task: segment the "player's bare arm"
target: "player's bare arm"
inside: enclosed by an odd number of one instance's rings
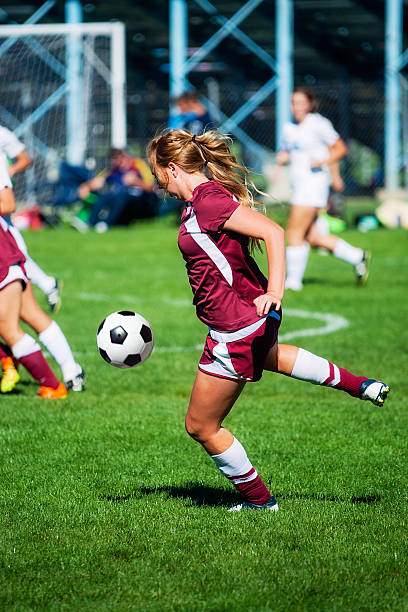
[[[332,146],[328,147],[329,151],[329,157],[322,161],[318,161],[312,158],[311,163],[312,167],[321,167],[325,165],[330,165],[342,159],[346,155],[348,150],[346,144],[340,137]]]
[[[257,310],[258,316],[262,316],[268,313],[272,305],[277,311],[281,306],[284,290],[285,270],[285,243],[284,230],[277,224],[260,213],[252,209],[240,205],[231,216],[224,224],[224,229],[235,232],[264,241],[267,253],[268,269],[268,285],[267,292],[263,295],[258,297],[254,300]]]
[[[122,180],[125,185],[139,187],[145,191],[152,191],[154,186],[154,182],[148,184],[146,181],[139,177],[137,173],[133,171],[128,171],[130,172],[125,173]]]
[[[8,169],[9,175],[11,177],[18,173],[24,170],[33,164],[32,158],[28,155],[25,150],[19,153],[15,159],[13,163]]]

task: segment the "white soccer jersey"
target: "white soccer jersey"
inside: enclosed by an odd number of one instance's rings
[[[4,189],[6,187],[12,188],[12,185],[8,170],[8,161],[6,155],[4,154],[0,151],[0,190]]]
[[[300,124],[289,122],[284,125],[281,149],[290,152],[290,173],[292,188],[292,195],[291,200],[292,204],[322,207],[326,205],[330,180],[330,168],[326,165],[321,168],[312,168],[312,160],[323,161],[329,157],[329,149],[340,137],[329,120],[317,113],[309,113]]]
[[[8,158],[12,159],[18,156],[25,148],[22,142],[18,140],[16,136],[11,131],[0,125],[0,189],[7,187],[13,187],[8,172]]]
[[[25,148],[24,144],[20,141],[18,139],[11,131],[4,127],[0,125],[0,148],[1,152],[6,154],[9,158],[13,159],[22,152]]]

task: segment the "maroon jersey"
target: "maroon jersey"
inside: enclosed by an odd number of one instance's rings
[[[191,201],[187,203],[182,215],[178,238],[178,244],[186,263],[187,273],[194,297],[193,302],[196,307],[198,318],[214,330],[223,331],[234,331],[250,324],[259,319],[253,301],[258,296],[266,292],[267,281],[248,251],[248,238],[242,235],[222,230],[223,225],[239,205],[228,190],[213,180],[201,184],[195,188]]]
[[[19,249],[12,235],[8,230],[8,226],[4,219],[0,218],[0,283],[6,278],[10,265],[23,264],[25,261],[25,256]]]

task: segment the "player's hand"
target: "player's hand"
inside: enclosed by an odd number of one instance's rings
[[[339,192],[343,192],[345,188],[345,184],[342,178],[341,177],[337,177],[332,179],[332,183],[331,184],[334,191]]]
[[[131,170],[122,175],[122,180],[123,184],[127,186],[140,186],[140,179],[136,172],[132,170]]]
[[[312,170],[315,169],[317,169],[315,170],[321,169],[325,162],[320,160],[318,160],[313,157],[311,157],[310,160],[310,166]]]
[[[272,290],[268,292],[259,296],[252,301],[256,307],[257,315],[261,317],[267,315],[271,309],[280,310],[282,297]]]
[[[82,183],[84,184],[79,185],[78,190],[78,194],[80,199],[82,200],[86,198],[87,198],[91,191],[87,183]]]
[[[276,155],[275,160],[278,166],[279,165],[284,165],[289,163],[290,159],[290,153],[287,151],[279,151]]]

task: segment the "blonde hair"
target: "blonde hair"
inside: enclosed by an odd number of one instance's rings
[[[255,203],[251,189],[259,193],[248,171],[243,165],[239,164],[230,149],[232,139],[214,130],[208,131],[200,135],[194,135],[187,130],[179,129],[174,129],[152,139],[147,148],[147,157],[153,173],[156,177],[160,177],[160,169],[166,168],[170,162],[173,162],[189,173],[207,170],[210,177],[216,181],[234,195],[240,204],[249,207],[253,207]]]

